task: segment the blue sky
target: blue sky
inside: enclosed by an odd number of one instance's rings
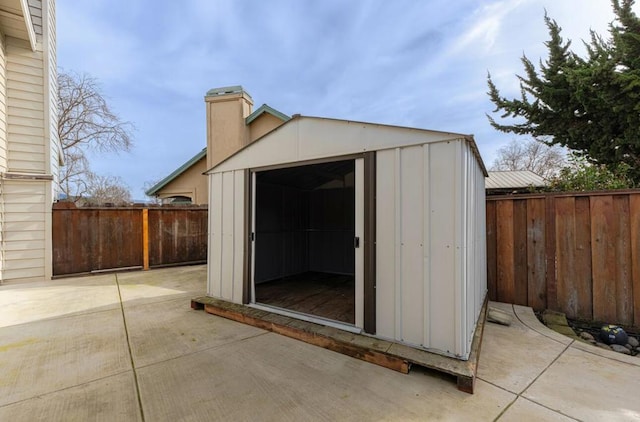
[[[294,113],[474,134],[485,163],[490,167],[497,149],[515,137],[493,131],[484,114],[493,110],[487,96],[486,75],[489,70],[505,96],[519,93],[515,74],[522,73],[520,58],[523,53],[536,61],[546,53],[547,30],[543,21],[544,11],[557,20],[576,49],[582,49],[580,40],[589,38],[589,27],[604,35],[613,17],[609,0],[477,0],[379,1],[375,0],[247,1],[184,0],[180,1],[57,0],[58,63],[64,70],[90,74],[99,80],[104,94],[121,119],[135,123],[134,148],[130,153],[93,155],[90,164],[98,174],[119,176],[129,185],[133,198],[144,199],[143,183],[163,178],[206,146],[204,93],[211,88],[241,84],[253,97],[256,108],[265,103],[289,115]]]

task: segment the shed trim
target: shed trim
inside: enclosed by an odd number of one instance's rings
[[[215,169],[262,140],[266,137],[294,122],[302,119],[331,121],[350,124],[362,124],[377,127],[394,128],[436,134],[441,134],[448,137],[442,141],[463,140],[469,143],[474,155],[480,166],[485,177],[488,175],[487,171],[474,139],[472,135],[441,131],[394,125],[340,119],[323,117],[305,116],[298,114],[294,114],[291,118],[281,125],[257,139],[253,142],[241,148],[231,155],[205,171],[204,174],[211,174]],[[392,147],[396,148],[397,146]]]
[[[364,265],[364,331],[369,334],[376,334],[376,173],[376,153],[371,151],[364,154]]]

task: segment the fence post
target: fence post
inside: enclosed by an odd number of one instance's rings
[[[142,238],[143,244],[143,270],[149,270],[149,241],[148,218],[148,208],[142,208],[142,224],[143,240]]]

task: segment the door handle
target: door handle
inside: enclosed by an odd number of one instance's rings
[[[360,238],[358,237],[354,237],[354,248],[359,248],[360,242]]]

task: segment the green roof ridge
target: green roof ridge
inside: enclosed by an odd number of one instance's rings
[[[206,156],[207,148],[205,147],[199,152],[181,166],[148,190],[144,192],[148,196],[152,196],[158,191],[175,179],[202,158]]]
[[[283,113],[269,106],[265,103],[248,116],[245,119],[245,124],[249,124],[257,118],[264,113],[268,113],[281,120],[284,122],[290,120],[290,117]]]

